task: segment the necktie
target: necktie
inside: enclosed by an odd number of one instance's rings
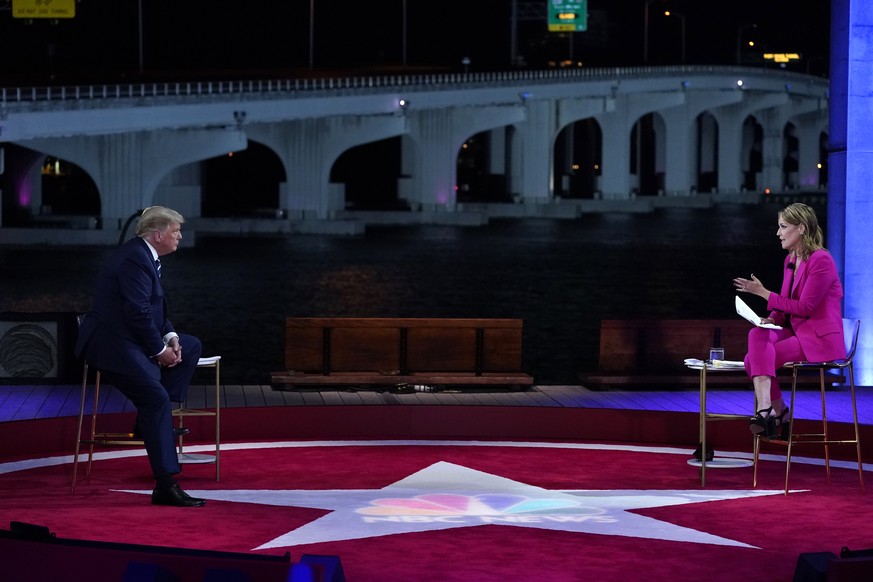
[[[155,262],[155,264],[158,276],[161,277],[161,263],[160,259],[156,259]]]

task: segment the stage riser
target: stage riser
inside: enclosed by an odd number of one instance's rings
[[[483,406],[345,406],[309,407],[235,408],[223,410],[221,414],[221,438],[223,443],[266,440],[402,439],[501,440],[558,440],[660,444],[695,448],[698,441],[698,415],[689,413],[602,409]],[[41,455],[71,454],[75,445],[76,417],[57,418],[0,423],[0,460],[4,461]],[[752,451],[752,439],[746,423],[741,420],[709,423],[709,443],[717,450]],[[208,442],[215,429],[210,418],[193,418],[185,424],[192,429],[185,441],[189,445]],[[133,413],[101,415],[101,426],[109,430],[129,430],[133,421]],[[865,462],[873,462],[873,426],[861,425],[862,454]],[[854,447],[835,445],[830,448],[833,459],[854,459]],[[836,438],[851,433],[851,424],[829,423],[830,431]],[[822,446],[796,448],[798,455],[821,456]],[[784,453],[784,447],[765,445],[765,452]],[[798,421],[797,429],[814,428],[810,421]]]

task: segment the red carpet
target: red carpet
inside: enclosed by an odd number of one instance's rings
[[[147,496],[118,490],[148,491],[151,485],[144,456],[96,461],[91,482],[69,492],[69,463],[9,472],[9,464],[0,466],[0,516],[0,528],[14,520],[46,526],[59,537],[281,556],[287,550],[294,561],[304,554],[339,556],[348,581],[631,580],[791,580],[800,553],[873,548],[873,508],[858,484],[857,470],[837,468],[827,485],[822,467],[798,463],[792,468],[792,495],[781,495],[784,462],[764,461],[758,491],[775,490],[777,494],[745,498],[751,484],[751,468],[709,470],[706,490],[699,487],[697,469],[687,464],[691,449],[613,448],[564,448],[572,443],[454,445],[316,446],[305,443],[273,448],[251,448],[251,444],[235,443],[222,450],[222,481],[216,484],[212,465],[186,466],[182,483],[187,490],[218,495],[227,490],[259,490],[264,498],[278,497],[282,489],[291,491],[280,506],[211,499],[204,509],[150,507]],[[364,490],[380,490],[442,463],[539,489],[550,509],[512,513],[496,511],[497,502],[473,491],[450,491],[451,484],[426,481],[427,490],[367,491],[370,515],[397,516],[418,531],[355,539],[255,549],[334,513],[303,500],[306,492],[341,501]],[[427,513],[425,505],[437,501],[446,505],[463,496],[493,509]],[[581,500],[598,499],[598,510],[583,502],[585,516],[560,508],[569,496]],[[740,498],[694,502],[696,495],[715,494],[727,489]],[[668,539],[698,533],[728,544]],[[360,514],[354,514],[337,531],[359,528]],[[604,509],[603,501],[622,496],[635,500]],[[590,531],[562,531],[568,525]],[[396,512],[401,503],[414,510]],[[435,524],[452,528],[434,531]]]

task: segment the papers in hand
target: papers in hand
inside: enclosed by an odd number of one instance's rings
[[[739,315],[753,324],[759,327],[770,329],[782,329],[781,326],[769,323],[762,323],[762,319],[737,295],[735,299],[736,310]]]

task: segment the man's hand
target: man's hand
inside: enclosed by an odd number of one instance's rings
[[[157,357],[158,362],[161,366],[172,367],[181,362],[182,358],[182,349],[178,337],[172,337],[169,341],[166,347]]]

